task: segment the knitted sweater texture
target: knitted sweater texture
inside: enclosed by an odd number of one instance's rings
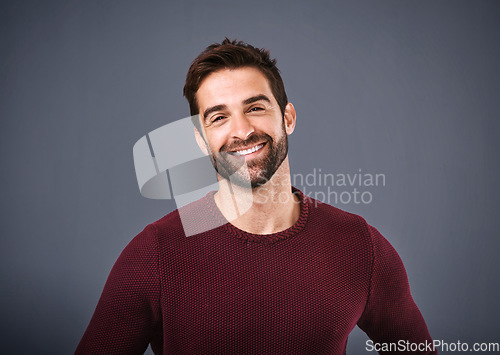
[[[302,203],[299,220],[287,230],[269,235],[250,234],[226,223],[207,231],[186,238],[177,210],[149,225],[128,244],[112,269],[92,319],[77,349],[76,354],[139,354],[145,351],[149,343],[156,354],[344,354],[349,334],[357,324],[374,342],[385,343],[406,340],[412,343],[432,342],[426,325],[411,296],[405,269],[397,253],[384,237],[360,217],[309,198],[296,190]],[[220,220],[224,218],[216,207],[212,193],[185,208],[193,209],[193,221]]]

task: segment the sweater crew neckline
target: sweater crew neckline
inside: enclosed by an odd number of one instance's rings
[[[282,231],[269,234],[254,234],[240,229],[229,222],[223,215],[217,206],[214,199],[215,191],[210,192],[207,196],[208,209],[216,220],[220,222],[221,227],[229,234],[249,243],[253,243],[272,244],[292,237],[296,235],[305,227],[310,212],[309,199],[298,189],[292,186],[292,193],[298,197],[300,205],[300,212],[298,220],[290,227]]]

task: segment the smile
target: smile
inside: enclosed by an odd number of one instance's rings
[[[250,154],[260,150],[264,145],[265,144],[260,144],[248,149],[234,151],[228,153],[237,156],[242,156]]]

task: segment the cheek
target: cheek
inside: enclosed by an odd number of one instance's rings
[[[279,120],[274,117],[263,117],[263,119],[257,122],[254,126],[255,130],[259,132],[263,132],[268,134],[271,135],[281,135],[284,126],[283,125],[283,121]]]
[[[210,150],[214,152],[218,152],[219,150],[225,142],[223,132],[217,131],[210,131],[212,132],[207,132],[207,140]]]
[[[284,120],[283,119],[280,123],[275,126],[276,137],[277,136],[278,137],[286,136],[288,133],[288,129],[285,124]]]

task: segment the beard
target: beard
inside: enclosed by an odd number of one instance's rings
[[[225,179],[242,187],[247,187],[251,186],[252,189],[264,185],[271,179],[286,157],[288,152],[288,141],[283,121],[282,134],[274,140],[272,137],[264,133],[260,133],[252,134],[247,140],[238,140],[222,146],[219,152],[215,152],[210,155],[213,166],[219,175]],[[229,152],[257,144],[258,143],[264,143],[263,150],[267,145],[268,151],[264,156],[246,162],[245,156],[235,156]]]

